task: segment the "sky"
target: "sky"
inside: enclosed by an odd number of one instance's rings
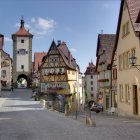
[[[91,61],[96,65],[96,54],[97,42],[98,34],[104,33],[105,34],[115,34],[117,26],[120,4],[120,0],[1,0],[0,3],[0,33],[4,35],[5,38],[4,43],[4,50],[8,53],[13,57],[13,43],[11,37],[12,34],[18,31],[20,23],[21,17],[23,16],[25,22],[25,26],[28,31],[28,29],[34,35],[32,43],[33,57],[35,52],[47,52],[53,40],[57,43],[58,40],[64,41],[67,45],[80,68],[81,72],[84,73],[88,65]]]

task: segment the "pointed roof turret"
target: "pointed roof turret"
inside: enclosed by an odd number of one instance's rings
[[[19,29],[16,33],[12,34],[12,40],[14,36],[20,36],[23,37],[21,36],[28,37],[32,37],[34,36],[30,33],[28,33],[30,32],[26,30],[24,26],[24,21],[23,16],[20,23],[21,23],[21,24]]]
[[[22,15],[21,24],[20,28],[23,28],[24,26],[24,20]]]

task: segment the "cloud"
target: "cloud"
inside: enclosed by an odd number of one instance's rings
[[[70,48],[71,53],[72,52],[75,52],[78,51],[74,48]]]
[[[39,17],[38,20],[38,25],[41,29],[45,30],[49,30],[53,28],[55,24],[54,20],[50,19],[46,20],[48,19],[44,19]]]
[[[36,20],[33,16],[31,19],[31,23],[35,23],[36,21]]]
[[[32,33],[38,36],[43,36],[49,34],[51,32],[53,32],[51,31],[55,28],[56,22],[52,19],[47,19],[40,17],[36,17],[38,18],[33,17],[32,19],[31,17],[31,23],[33,28],[31,30]]]
[[[12,40],[10,37],[4,37],[4,41],[9,42],[13,41]]]
[[[48,34],[53,31],[53,30],[55,27],[56,23],[53,19],[49,19],[40,17],[32,17],[28,23],[29,24],[25,24],[25,28],[28,29],[30,29],[30,31],[33,35],[38,36],[44,36]],[[18,23],[14,25],[17,27],[20,27],[20,23]]]
[[[108,8],[110,5],[107,3],[106,2],[103,6],[106,8]]]

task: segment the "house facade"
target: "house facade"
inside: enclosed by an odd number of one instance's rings
[[[4,35],[0,34],[0,81],[1,79],[0,85],[0,89],[3,90],[11,90],[11,86],[12,74],[12,58],[11,60],[10,55],[3,50],[4,39]]]
[[[80,104],[78,104],[81,97],[81,93],[78,92],[82,91],[82,84],[79,82],[82,81],[82,76],[80,81],[79,81],[79,77],[80,71],[75,59],[72,56],[65,42],[59,42],[57,46],[54,41],[53,41],[49,49],[47,54],[43,59],[43,61],[40,67],[40,91],[47,94],[48,96],[48,100],[54,101],[54,97],[58,97],[56,98],[60,101],[61,99],[61,105],[67,102],[69,104],[69,108],[72,112],[78,109],[79,105]]]
[[[98,102],[103,105],[105,111],[109,111],[108,110],[111,106],[112,102],[111,101],[112,96],[111,83],[112,78],[110,77],[112,76],[111,69],[111,60],[114,47],[115,39],[116,36],[113,34],[99,34],[98,37],[97,48],[96,55],[97,59],[96,64],[96,71],[98,74],[98,86],[99,90],[98,97]]]
[[[134,117],[140,117],[140,71],[135,67],[137,66],[131,66],[129,62],[131,56],[138,58],[137,59],[137,63],[139,66],[140,62],[140,58],[139,54],[140,50],[140,1],[138,0],[122,0],[121,2],[119,18],[117,30],[117,36],[115,46],[117,53],[117,80],[118,100],[118,114],[120,115]]]
[[[1,56],[1,90],[11,90],[12,83],[11,79],[12,81],[12,58],[11,60],[10,55],[5,52],[6,51],[0,50]]]
[[[96,72],[95,71],[96,67],[93,63],[92,60],[89,64],[89,65],[86,70],[84,74],[85,74],[86,85],[87,87],[86,86],[87,90],[86,88],[87,92],[87,95],[88,101],[96,101],[97,99],[98,88],[97,83],[98,76]]]

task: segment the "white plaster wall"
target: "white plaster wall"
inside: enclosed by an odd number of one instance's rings
[[[17,50],[20,49],[26,49],[27,52],[28,50],[28,54],[23,55],[19,54],[17,54],[17,72],[22,72],[23,70],[21,69],[21,65],[24,65],[24,70],[26,72],[30,71],[29,70],[29,38],[27,37],[17,37]],[[21,43],[21,40],[24,39],[24,43]]]

